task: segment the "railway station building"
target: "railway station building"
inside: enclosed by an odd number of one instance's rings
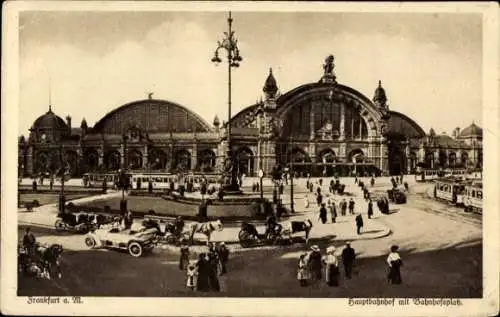
[[[263,98],[234,115],[231,120],[231,145],[235,154],[239,173],[255,177],[261,168],[267,175],[276,167],[291,167],[300,175],[367,175],[373,173],[391,175],[413,173],[419,167],[435,169],[446,168],[482,168],[482,129],[474,123],[462,130],[458,127],[451,133],[436,134],[433,129],[427,133],[413,120],[402,113],[389,109],[387,94],[381,81],[374,83],[374,94],[370,99],[355,89],[339,83],[334,72],[333,55],[326,59],[317,82],[306,83],[283,94],[278,93],[278,83],[271,70],[263,76]],[[27,137],[20,136],[18,142],[19,174],[26,177],[55,172],[65,165],[74,177],[90,172],[114,172],[123,167],[131,171],[173,173],[180,170],[198,173],[215,173],[223,166],[227,148],[227,124],[215,117],[210,124],[187,107],[166,100],[154,99],[150,94],[148,99],[134,101],[117,107],[90,127],[84,118],[78,127],[73,127],[70,114],[63,119],[55,113],[50,104],[48,111],[35,120]]]

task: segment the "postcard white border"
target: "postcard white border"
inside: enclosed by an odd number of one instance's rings
[[[2,190],[1,209],[2,256],[1,275],[1,306],[3,314],[46,315],[122,315],[161,316],[201,315],[212,316],[226,315],[237,316],[377,316],[421,316],[448,315],[452,316],[493,315],[499,310],[499,200],[500,195],[498,166],[499,158],[500,129],[498,84],[499,40],[498,6],[493,2],[465,3],[366,3],[330,3],[268,2],[264,3],[246,2],[152,2],[134,1],[130,2],[78,1],[14,1],[4,3],[2,43],[2,155],[1,185]],[[383,306],[348,306],[347,299],[302,299],[188,298],[107,298],[85,297],[83,305],[28,305],[25,297],[16,297],[17,281],[16,272],[17,219],[16,203],[17,178],[18,84],[18,30],[19,12],[36,10],[55,11],[156,11],[160,10],[177,11],[228,11],[288,11],[373,12],[424,12],[481,13],[483,17],[483,82],[484,172],[485,204],[483,226],[483,258],[484,286],[483,299],[465,299],[462,306],[450,306],[446,307],[432,306],[389,307]]]

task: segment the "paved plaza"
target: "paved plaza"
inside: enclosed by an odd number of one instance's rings
[[[223,231],[214,233],[212,241],[226,241],[231,252],[228,267],[229,273],[220,277],[222,288],[220,293],[201,293],[188,291],[185,287],[185,273],[178,269],[179,252],[177,247],[156,248],[152,254],[141,258],[132,258],[127,253],[103,250],[89,250],[84,246],[83,236],[69,233],[56,233],[53,227],[56,211],[56,205],[45,205],[30,213],[19,210],[20,236],[27,225],[32,227],[39,241],[49,243],[61,243],[64,247],[62,266],[64,274],[61,280],[37,280],[20,276],[18,295],[138,296],[169,296],[334,297],[368,296],[373,297],[481,297],[482,229],[480,216],[465,213],[460,209],[437,202],[430,198],[431,183],[415,183],[411,176],[407,176],[410,187],[407,205],[391,205],[389,215],[380,214],[375,206],[374,220],[366,218],[366,203],[361,197],[361,190],[348,178],[340,180],[347,185],[346,191],[352,194],[356,204],[356,212],[361,212],[365,220],[364,234],[356,235],[354,216],[339,217],[336,224],[329,223],[321,224],[318,220],[318,209],[311,194],[306,193],[304,179],[297,180],[294,187],[295,214],[289,219],[311,219],[314,224],[309,245],[303,243],[281,246],[264,246],[242,249],[237,242],[238,223],[226,223]],[[330,288],[322,281],[305,288],[300,288],[296,277],[296,269],[299,254],[309,250],[310,245],[316,244],[324,251],[330,244],[341,248],[350,240],[358,256],[353,279],[345,280],[342,276],[340,287]],[[385,258],[391,244],[399,244],[404,261],[402,285],[389,285],[386,281],[386,267]],[[205,250],[202,242],[190,248],[192,259]],[[390,181],[386,178],[378,178],[376,186],[379,191],[388,188]],[[118,192],[111,192],[105,195],[82,198],[95,200],[122,194]],[[290,204],[290,187],[286,185],[284,199],[285,204]],[[304,207],[304,198],[308,194],[311,201],[309,208]],[[254,180],[246,178],[244,189],[248,188]],[[257,229],[262,232],[265,228],[258,224]],[[339,199],[331,195],[325,199]],[[328,187],[324,184],[324,193]]]

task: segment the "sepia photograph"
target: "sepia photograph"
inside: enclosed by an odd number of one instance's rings
[[[196,300],[217,300],[197,311],[199,315],[224,314],[212,306],[254,300],[241,311],[225,310],[225,315],[304,315],[374,314],[372,309],[399,310],[427,309],[428,314],[459,312],[473,300],[481,313],[498,313],[498,74],[498,47],[498,37],[497,6],[487,2],[454,10],[453,4],[430,10],[421,6],[327,5],[224,3],[130,3],[46,2],[12,2],[4,15],[4,50],[9,52],[2,66],[2,272],[12,297],[27,307],[22,312],[66,314],[91,305],[95,313],[101,300],[106,313],[130,314],[127,301],[158,300],[157,314],[181,314],[182,310],[170,310],[163,300],[183,300],[188,307]],[[277,311],[264,309],[283,299],[305,301],[298,310]],[[313,301],[322,299],[321,309]]]

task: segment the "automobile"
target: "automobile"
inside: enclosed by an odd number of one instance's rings
[[[98,229],[89,232],[85,238],[86,247],[93,248],[101,247],[109,249],[115,249],[126,250],[132,257],[140,257],[150,252],[155,247],[157,240],[157,235],[158,233],[156,228],[148,228],[138,225],[140,226],[133,226],[129,229],[123,229],[114,227]]]
[[[407,200],[405,193],[400,190],[401,189],[393,188],[395,189],[387,190],[387,192],[388,196],[391,201],[396,204],[406,204]]]

